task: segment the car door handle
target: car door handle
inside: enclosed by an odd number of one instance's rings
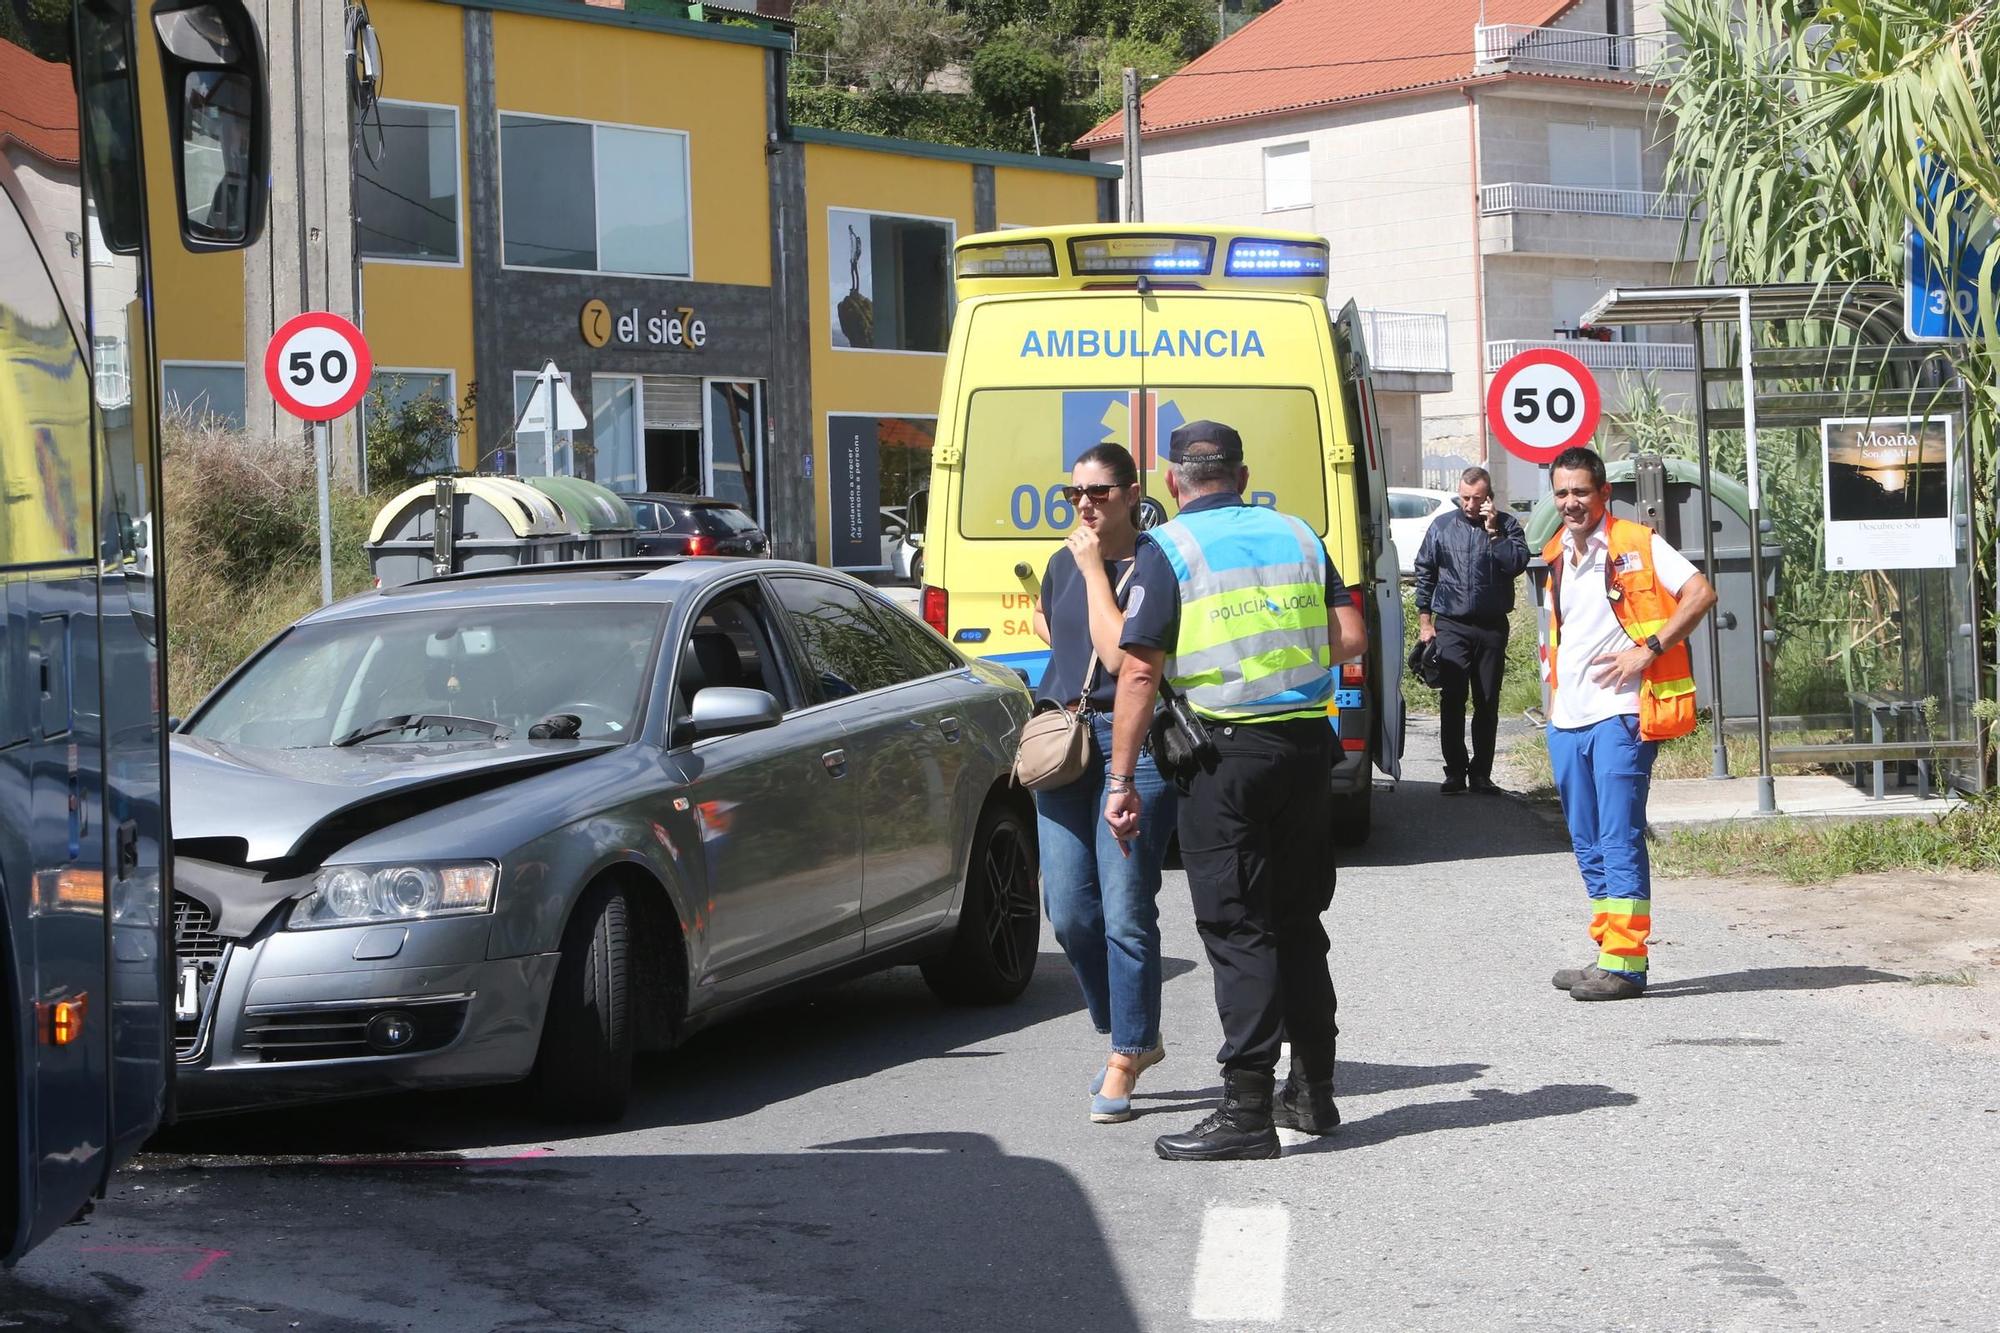
[[[952,716],[948,716],[940,719],[939,728],[949,743],[957,743],[961,736],[961,725],[958,719]]]
[[[833,750],[822,754],[822,762],[826,770],[835,778],[843,777],[847,770],[847,760],[844,750]]]

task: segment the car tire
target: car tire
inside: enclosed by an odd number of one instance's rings
[[[1358,793],[1333,798],[1330,825],[1332,839],[1335,845],[1342,847],[1356,847],[1364,844],[1369,838],[1372,825],[1372,782],[1367,782]]]
[[[1041,922],[1037,851],[1031,823],[1012,805],[995,801],[982,814],[973,841],[960,914],[951,945],[945,952],[921,963],[922,977],[938,997],[952,1004],[991,1005],[1012,1002],[1026,989],[1036,967]]]
[[[631,908],[623,890],[609,885],[588,891],[577,905],[568,924],[544,1022],[534,1079],[537,1110],[550,1119],[570,1121],[611,1121],[623,1116],[630,1098],[636,1041],[629,949]]]
[[[910,581],[919,586],[923,585],[924,571],[924,558],[920,551],[912,559],[910,569]]]

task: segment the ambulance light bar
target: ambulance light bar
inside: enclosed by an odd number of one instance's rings
[[[957,278],[1012,277],[1055,277],[1057,272],[1053,246],[1049,240],[1018,241],[964,247],[958,252],[956,272]]]
[[[1146,236],[1121,235],[1073,239],[1070,243],[1072,269],[1079,275],[1121,274],[1126,275],[1205,275],[1211,272],[1214,246],[1213,238],[1168,235]]]
[[[1230,243],[1226,263],[1226,277],[1268,277],[1325,276],[1328,270],[1329,249],[1325,243],[1246,239],[1235,239]]]

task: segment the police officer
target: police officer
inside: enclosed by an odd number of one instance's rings
[[[1274,1123],[1323,1135],[1339,1124],[1333,1101],[1336,998],[1327,967],[1328,940],[1319,918],[1330,903],[1332,879],[1325,855],[1335,737],[1326,715],[1337,663],[1365,649],[1364,625],[1320,539],[1303,521],[1243,500],[1249,474],[1239,433],[1227,425],[1203,419],[1171,433],[1168,487],[1180,507],[1178,518],[1141,536],[1122,636],[1127,659],[1119,680],[1104,818],[1122,844],[1138,836],[1140,804],[1132,779],[1162,676],[1205,722],[1216,751],[1184,785],[1177,827],[1197,922],[1214,974],[1225,1088],[1222,1107],[1186,1134],[1159,1137],[1155,1152],[1168,1160],[1237,1160],[1280,1156]],[[1293,1051],[1287,1085],[1274,1106],[1275,1066],[1283,1040]]]

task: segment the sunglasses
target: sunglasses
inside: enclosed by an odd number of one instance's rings
[[[1084,486],[1068,485],[1061,487],[1061,493],[1066,501],[1073,505],[1086,496],[1095,504],[1103,504],[1115,493],[1125,488],[1112,484],[1096,484]]]

